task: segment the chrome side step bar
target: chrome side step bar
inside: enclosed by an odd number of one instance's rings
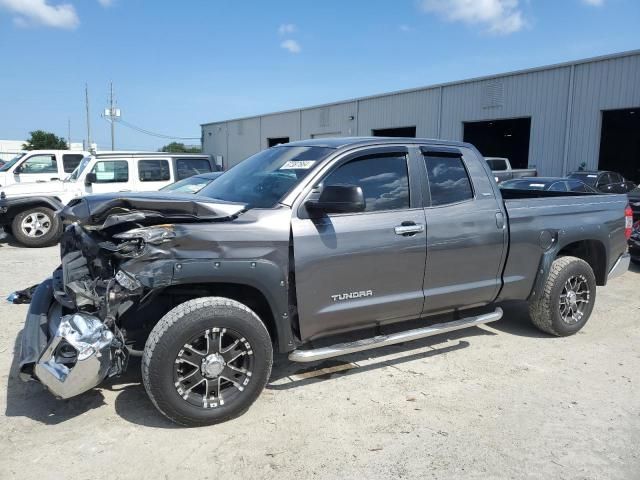
[[[387,335],[381,335],[352,342],[342,343],[320,348],[307,350],[295,350],[289,354],[289,360],[297,362],[310,362],[349,354],[395,344],[419,339],[444,333],[476,326],[500,320],[503,315],[502,309],[498,307],[494,312],[430,326]]]

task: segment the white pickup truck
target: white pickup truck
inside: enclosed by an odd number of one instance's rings
[[[486,162],[489,164],[497,184],[507,180],[519,178],[537,177],[537,169],[513,169],[510,163],[509,159],[500,157],[485,157]]]
[[[29,182],[24,178],[25,166],[33,157],[18,159],[8,171],[14,178],[18,169],[19,181],[9,185],[0,185],[0,225],[12,233],[17,242],[27,247],[40,247],[55,244],[59,239],[62,232],[62,226],[55,213],[71,200],[89,194],[119,192],[154,191],[179,180],[198,174],[218,170],[210,155],[148,152],[102,152],[91,154],[85,151],[70,174],[50,173],[48,179],[32,178]],[[63,153],[61,157],[51,153],[49,168],[62,166],[64,172],[64,157],[69,153]]]

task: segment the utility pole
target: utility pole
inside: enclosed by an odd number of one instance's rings
[[[114,109],[113,88],[113,84],[114,83],[110,82],[110,105],[111,127],[111,151],[115,150],[115,126]]]
[[[115,107],[113,91],[113,82],[110,82],[109,107],[104,110],[104,118],[110,120],[111,134],[111,147],[112,151],[115,150],[115,122],[120,116],[120,109]]]
[[[88,91],[88,87],[86,83],[85,85],[85,93],[86,115],[87,137],[87,143],[86,148],[89,152],[91,149],[91,140],[90,119],[89,100]]]

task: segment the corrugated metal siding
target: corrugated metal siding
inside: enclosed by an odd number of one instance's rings
[[[315,108],[305,109],[301,111],[301,138],[306,139],[311,138],[315,135],[322,135],[331,134],[334,136],[356,136],[356,102],[347,102],[339,104]],[[350,121],[350,117],[355,118]]]
[[[483,81],[443,87],[441,138],[453,140],[463,140],[463,122],[492,120],[525,117],[531,117],[531,130],[529,154],[529,165],[537,167],[547,175],[560,175],[563,163],[565,125],[570,73],[570,66],[556,69],[518,75],[514,75]]]
[[[640,55],[578,65],[575,68],[574,94],[569,145],[569,152],[567,168],[569,171],[577,169],[582,162],[586,162],[588,168],[597,168],[598,164],[602,121],[601,111],[605,110],[640,107]]]
[[[222,156],[225,169],[228,168],[227,151],[227,126],[226,122],[221,122],[223,123],[211,124],[202,128],[202,148],[204,153],[207,153],[215,157],[218,156]]]
[[[254,118],[238,120],[227,123],[228,133],[228,139],[227,168],[230,168],[260,150],[260,117],[254,117]]]
[[[463,140],[463,122],[531,117],[529,164],[537,167],[541,175],[563,175],[565,165],[565,150],[567,171],[575,169],[584,161],[590,167],[597,168],[601,122],[601,110],[640,107],[640,54],[635,52],[616,57],[534,70],[416,90],[395,93],[292,111],[203,125],[203,150],[207,153],[224,156],[226,168],[267,147],[267,137],[288,137],[293,140],[324,136],[369,136],[373,129],[415,126],[419,137],[436,137],[453,140]],[[569,107],[572,115],[567,119]],[[571,70],[574,78],[571,86]]]
[[[300,134],[300,111],[261,116],[261,149],[268,148],[268,138],[289,137],[291,142],[292,141],[301,139]]]
[[[363,136],[373,135],[371,130],[375,129],[416,126],[416,136],[431,138],[438,136],[439,89],[431,89],[422,91],[396,94],[362,100],[358,101],[358,135]]]

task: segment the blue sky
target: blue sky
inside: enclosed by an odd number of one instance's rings
[[[200,123],[315,104],[640,48],[640,0],[474,0],[262,1],[22,0],[0,0],[0,139],[24,139],[32,129],[45,129],[67,137],[67,120],[71,118],[73,142],[85,137],[84,84],[89,83],[93,137],[102,148],[109,145],[109,124],[99,115],[107,104],[108,83],[112,79],[124,120],[148,130],[183,137],[200,137]],[[117,125],[116,148],[157,148],[170,141],[153,137]]]

